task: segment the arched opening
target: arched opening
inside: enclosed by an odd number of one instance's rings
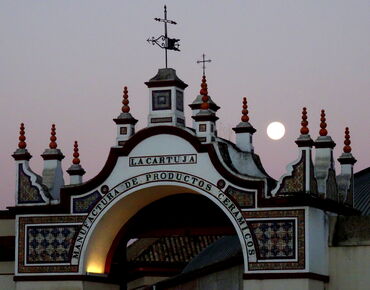
[[[200,196],[204,198],[198,201],[204,205],[199,207],[200,216],[207,216],[211,218],[206,225],[210,229],[214,224],[213,215],[223,215],[230,223],[237,234],[237,244],[241,246],[244,273],[248,271],[248,261],[255,261],[255,251],[249,228],[240,210],[229,195],[221,190],[215,185],[205,180],[193,177],[186,173],[161,172],[152,174],[162,177],[160,181],[150,179],[151,173],[145,173],[124,181],[113,188],[100,200],[88,214],[78,235],[73,250],[72,265],[79,265],[79,273],[90,275],[105,275],[109,274],[115,251],[115,245],[119,244],[122,233],[130,232],[124,230],[131,219],[146,207],[164,198],[183,194]],[[194,202],[190,202],[188,206],[183,207],[182,200],[174,202],[168,208],[178,204],[178,208],[189,208],[189,214],[196,212]],[[219,213],[208,214],[208,208],[215,206]],[[174,180],[174,176],[183,177],[183,181]],[[192,181],[196,182],[198,179],[198,184],[193,185]],[[189,230],[190,225],[183,228]],[[220,223],[222,228],[226,223]],[[145,219],[149,222],[152,217]],[[168,219],[172,218],[167,215]]]
[[[206,197],[199,194],[189,193],[180,193],[159,199],[144,207],[126,222],[117,235],[110,249],[106,265],[106,272],[112,280],[119,281],[122,289],[145,289],[140,287],[148,286],[162,280],[181,274],[185,269],[189,269],[189,264],[197,257],[213,244],[218,243],[226,236],[234,236],[238,240],[236,231],[230,220],[220,208]],[[243,259],[240,244],[237,240],[238,255],[232,257],[233,264],[243,264]],[[202,265],[215,263],[211,257],[202,257]],[[226,262],[222,259],[218,264]]]

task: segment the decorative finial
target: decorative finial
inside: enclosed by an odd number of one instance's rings
[[[123,99],[122,104],[123,104],[122,108],[122,112],[125,113],[129,113],[130,109],[129,105],[128,107],[129,102],[128,97],[128,93],[127,86],[125,86],[123,92]]]
[[[55,124],[52,124],[51,130],[51,134],[49,146],[50,149],[56,149],[57,147],[57,143],[55,141],[57,140],[56,135],[56,131]]]
[[[159,18],[154,18],[155,21],[162,22],[164,23],[164,31],[165,31],[164,35],[162,35],[156,38],[155,37],[149,38],[146,40],[153,45],[157,45],[165,50],[165,66],[167,69],[167,50],[181,51],[179,49],[180,44],[178,43],[181,39],[170,38],[168,37],[167,32],[167,24],[171,24],[175,25],[177,24],[175,21],[167,19],[167,8],[165,4],[164,9],[164,17],[163,19]]]
[[[203,103],[201,105],[201,109],[203,110],[207,110],[209,109],[209,105],[208,101],[209,101],[208,93],[208,89],[206,80],[206,76],[204,75],[203,74],[201,87],[200,94],[202,95],[202,99]]]
[[[300,133],[303,135],[305,135],[309,133],[309,130],[307,126],[308,126],[307,115],[307,110],[305,106],[302,111],[302,119],[301,123],[302,127],[301,126]]]
[[[24,123],[21,123],[20,126],[20,130],[19,135],[20,133],[18,147],[20,149],[25,149],[27,145],[28,144],[24,141],[26,140],[25,134],[25,130]]]
[[[203,60],[199,60],[198,59],[197,64],[202,63],[203,75],[204,77],[205,75],[205,70],[206,68],[205,63],[210,63],[211,61],[210,59],[206,60],[205,59],[205,55],[203,52],[202,59]]]
[[[326,136],[328,132],[327,133],[326,127],[327,127],[325,115],[325,110],[321,110],[321,117],[320,122],[321,120],[320,127],[321,128],[319,132],[320,136]]]
[[[78,143],[76,140],[74,143],[74,151],[73,156],[74,158],[72,162],[77,165],[80,164],[79,154]]]
[[[243,97],[243,107],[241,121],[244,122],[248,122],[249,120],[248,111],[247,107],[248,109],[247,101],[246,97]]]
[[[351,144],[349,132],[349,128],[347,126],[345,129],[345,140],[344,142],[345,146],[343,148],[344,153],[351,153],[352,148],[351,148],[350,144]]]

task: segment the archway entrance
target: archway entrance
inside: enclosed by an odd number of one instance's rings
[[[149,204],[138,212],[122,227],[109,252],[109,259],[107,259],[106,271],[111,279],[119,281],[122,289],[133,289],[139,287],[148,286],[164,279],[180,274],[189,263],[207,247],[226,236],[236,236],[237,234],[233,225],[229,219],[218,206],[202,195],[188,193],[168,196]],[[241,249],[238,261],[234,256],[234,261],[243,264]]]
[[[111,249],[121,230],[137,213],[147,206],[163,198],[186,193],[205,197],[209,204],[214,204],[232,224],[238,236],[243,254],[244,273],[248,271],[248,261],[255,261],[256,255],[253,239],[242,212],[233,201],[232,197],[210,182],[197,176],[182,172],[166,171],[159,171],[141,174],[123,181],[112,188],[100,199],[86,217],[80,230],[77,235],[72,254],[72,265],[78,265],[80,273],[89,275],[100,274],[107,274],[112,254]],[[201,212],[205,212],[204,207]]]

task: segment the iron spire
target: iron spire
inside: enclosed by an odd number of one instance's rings
[[[164,49],[165,51],[165,66],[167,69],[167,62],[168,64],[167,55],[167,50],[181,51],[179,49],[179,43],[180,39],[170,38],[168,37],[167,32],[167,23],[176,25],[177,24],[175,21],[167,19],[167,9],[165,4],[164,9],[164,18],[154,18],[155,21],[162,22],[164,23],[164,27],[165,33],[157,38],[153,37],[152,38],[148,38],[147,41],[153,45],[157,44],[159,47]]]

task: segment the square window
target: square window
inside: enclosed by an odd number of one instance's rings
[[[207,126],[206,124],[200,124],[199,127],[199,132],[206,132]]]
[[[161,90],[157,91],[153,91],[152,94],[152,106],[153,110],[170,110],[171,108],[171,90]]]
[[[123,135],[127,135],[127,127],[121,127],[120,130],[120,134]]]

